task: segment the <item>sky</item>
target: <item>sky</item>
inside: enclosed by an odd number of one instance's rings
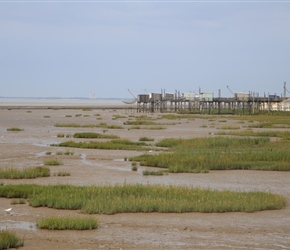
[[[290,92],[290,1],[257,1],[253,0],[205,1],[145,1],[92,1],[41,0],[29,1],[0,0],[0,97],[89,97],[93,92],[96,98],[130,98],[139,94],[168,92],[174,94],[177,90],[181,93],[197,92],[213,93],[216,98],[220,89],[222,97],[228,97],[237,92],[254,92],[262,96],[270,94],[283,95],[283,86],[285,81]]]

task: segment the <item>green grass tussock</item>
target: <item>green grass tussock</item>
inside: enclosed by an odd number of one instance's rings
[[[25,130],[20,128],[14,127],[10,128],[8,128],[7,131],[18,132],[23,131]]]
[[[175,186],[145,185],[135,184],[133,185],[95,186],[83,186],[59,185],[51,186],[29,185],[8,185],[0,187],[0,197],[15,198],[28,198],[30,205],[34,207],[46,207],[58,209],[80,210],[84,213],[91,214],[109,214],[135,212],[151,212],[172,213],[195,212],[251,212],[284,208],[286,204],[286,199],[282,196],[274,194],[262,192],[245,192],[221,191],[206,189]]]
[[[20,247],[24,245],[24,240],[19,238],[15,233],[8,230],[0,230],[0,250],[8,249],[12,248],[16,248]]]
[[[119,139],[117,140],[113,140],[105,142],[94,142],[96,141],[90,142],[80,142],[68,141],[53,145],[53,146],[68,147],[78,148],[91,149],[102,149],[121,150],[145,150],[144,146],[148,145],[147,144],[143,142],[133,142],[126,139]]]
[[[139,141],[154,141],[154,138],[145,137],[141,137],[140,136]]]
[[[99,128],[116,129],[124,129],[124,127],[123,126],[115,125],[109,125],[105,123],[93,124],[85,124],[83,125],[75,123],[58,123],[53,126],[58,127],[65,127],[82,128]]]
[[[81,133],[76,133],[72,136],[75,138],[100,138],[104,139],[102,138],[111,139],[115,139],[119,138],[118,136],[114,135],[103,134],[90,132],[85,132]]]
[[[40,177],[49,177],[50,175],[50,169],[46,167],[40,167],[31,167],[22,169],[18,169],[10,167],[11,168],[0,169],[0,178],[3,179],[30,179]]]
[[[155,176],[160,176],[164,175],[164,171],[156,171],[144,170],[143,173],[144,176],[150,176],[148,175]]]
[[[37,221],[37,227],[41,229],[56,230],[87,230],[96,229],[98,226],[98,221],[92,218],[84,218],[64,217],[50,217],[48,218],[44,218]]]
[[[48,159],[44,161],[44,165],[53,166],[58,166],[64,164],[62,162],[57,159]]]

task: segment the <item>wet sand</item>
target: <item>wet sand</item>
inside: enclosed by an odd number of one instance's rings
[[[35,222],[40,218],[52,215],[61,215],[86,216],[77,211],[58,210],[45,208],[33,208],[28,205],[11,205],[11,199],[0,198],[0,229],[11,229],[25,240],[25,245],[20,249],[290,249],[290,210],[288,204],[285,209],[274,211],[266,211],[254,213],[215,213],[211,214],[201,213],[168,214],[152,213],[139,213],[108,215],[89,215],[100,220],[100,226],[97,230],[87,231],[56,231],[40,230],[35,227]],[[19,183],[54,184],[93,185],[109,185],[131,183],[196,186],[217,189],[243,190],[250,191],[256,190],[277,193],[286,196],[289,205],[290,197],[290,172],[252,171],[211,171],[206,174],[170,174],[162,176],[143,176],[142,172],[146,167],[139,167],[137,172],[131,171],[131,163],[123,160],[126,157],[142,154],[135,151],[124,151],[73,149],[74,156],[57,156],[64,164],[60,166],[51,166],[51,177],[28,180],[0,180],[1,184]],[[64,128],[54,127],[56,123],[96,124],[101,122],[113,125],[121,125],[133,116],[140,115],[146,115],[160,118],[160,114],[137,113],[131,110],[119,109],[93,109],[85,111],[82,106],[77,109],[67,109],[27,108],[22,105],[20,109],[15,107],[10,110],[6,107],[0,108],[0,168],[11,167],[21,168],[40,165],[47,159],[55,157],[56,152],[67,149],[48,146],[51,144],[69,140],[71,138],[60,138],[56,136],[61,133],[72,135],[76,132],[104,132],[102,128]],[[236,121],[229,121],[225,122],[218,118],[213,120],[197,119],[164,120],[158,119],[160,123],[175,123],[167,126],[165,130],[147,130],[109,129],[106,133],[115,135],[135,141],[144,136],[154,138],[156,142],[164,138],[186,138],[214,136],[218,127],[225,125],[247,126]],[[53,176],[58,171],[70,172],[71,176],[61,177]],[[20,132],[8,132],[7,128],[16,127],[24,129]],[[13,207],[12,211],[9,215],[3,210],[8,207]],[[115,119],[117,115],[125,117]],[[52,151],[51,156],[45,154]]]

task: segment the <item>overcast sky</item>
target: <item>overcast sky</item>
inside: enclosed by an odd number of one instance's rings
[[[259,92],[260,96],[267,94],[283,94],[283,84],[286,80],[290,91],[290,1],[158,1],[25,1],[0,1],[0,96],[11,97],[88,97],[93,91],[98,98],[131,98],[128,88],[134,95],[150,92],[160,93],[161,89],[173,93],[177,90],[184,92],[209,92],[217,96],[220,88],[223,96],[232,96],[226,85],[228,85],[232,92]]]

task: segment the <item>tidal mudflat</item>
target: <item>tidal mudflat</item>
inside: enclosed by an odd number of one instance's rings
[[[89,216],[77,210],[54,209],[45,207],[30,207],[27,200],[24,204],[17,204],[14,199],[0,198],[1,210],[0,215],[1,229],[10,229],[25,240],[22,249],[218,249],[290,249],[290,219],[289,215],[290,187],[290,171],[216,170],[205,173],[167,173],[161,176],[143,176],[143,170],[165,170],[138,165],[136,171],[132,171],[132,162],[125,159],[145,153],[158,154],[160,149],[153,144],[166,138],[185,139],[193,138],[216,137],[220,131],[246,130],[256,122],[240,119],[229,119],[225,117],[187,116],[171,119],[164,118],[162,114],[138,113],[132,110],[103,108],[97,109],[80,107],[75,109],[59,108],[32,108],[0,108],[0,169],[14,168],[21,169],[36,166],[47,166],[48,162],[61,164],[50,164],[50,177],[42,177],[30,179],[0,179],[1,185],[18,184],[35,184],[46,185],[67,184],[79,186],[99,185],[148,184],[169,185],[208,188],[218,190],[247,191],[264,191],[282,195],[288,200],[284,209],[249,213],[240,212],[220,213],[121,213],[112,215],[98,214],[88,215],[99,220],[99,228],[94,230],[74,231],[75,230],[50,231],[36,228],[36,220],[51,216],[67,216],[80,217]],[[149,138],[147,150],[76,148],[53,146],[66,141],[80,142],[96,140],[106,142],[107,138],[87,139],[73,137],[77,133],[88,133],[86,132],[105,135],[113,135],[120,139],[126,139],[133,142],[140,142],[140,138]],[[9,214],[3,210],[9,207],[13,207]],[[289,130],[284,126],[273,130]],[[148,122],[136,122],[137,117]],[[254,128],[255,133],[266,128]],[[66,124],[66,126],[56,126],[56,124]]]

